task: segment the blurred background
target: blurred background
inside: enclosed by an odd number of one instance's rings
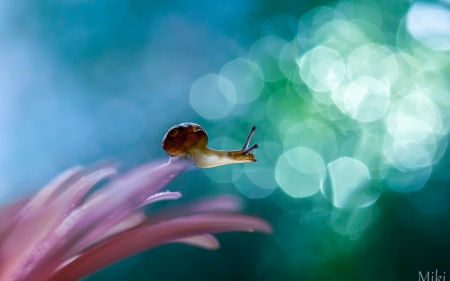
[[[178,177],[166,188],[183,193],[183,200],[224,193],[241,195],[247,202],[245,212],[267,219],[274,227],[273,235],[235,233],[218,235],[222,248],[213,252],[182,245],[166,245],[119,262],[85,279],[92,280],[418,280],[418,271],[450,271],[450,155],[447,148],[450,119],[450,1],[330,1],[220,0],[216,1],[72,0],[7,0],[0,3],[0,206],[35,192],[61,171],[78,164],[88,165],[103,159],[112,159],[120,164],[123,171],[152,160],[167,157],[159,144],[169,126],[184,122],[200,123],[209,134],[211,147],[219,149],[239,149],[253,124],[258,127],[253,141],[261,146],[255,154],[259,164],[236,165],[205,170],[193,169]]]

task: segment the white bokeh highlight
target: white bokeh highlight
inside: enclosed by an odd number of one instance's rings
[[[298,147],[284,153],[278,160],[276,168],[276,179],[280,187],[288,194],[296,198],[307,197],[316,193],[321,187],[325,178],[325,165],[320,155],[310,149],[303,147]]]
[[[328,183],[322,187],[322,191],[326,198],[331,201],[333,205],[339,208],[351,208],[368,206],[374,203],[379,196],[379,192],[372,186],[370,174],[366,166],[362,163],[352,158],[346,157],[342,157],[330,163],[327,168],[328,172]]]
[[[302,78],[311,89],[318,92],[330,91],[339,86],[345,75],[346,67],[342,57],[338,52],[330,48],[322,46],[320,46],[311,50],[302,57],[299,63],[300,67],[300,73]]]

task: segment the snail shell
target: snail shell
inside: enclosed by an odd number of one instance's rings
[[[162,143],[163,149],[171,156],[184,156],[189,153],[190,149],[195,146],[206,146],[208,141],[208,136],[206,132],[200,125],[193,123],[181,123],[170,128],[163,138]]]

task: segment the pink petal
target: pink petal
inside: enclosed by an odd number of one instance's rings
[[[142,207],[146,205],[161,201],[166,200],[174,200],[178,199],[182,197],[181,193],[177,192],[173,192],[167,191],[166,192],[162,192],[152,195],[146,199],[143,203],[138,206],[138,208]]]
[[[22,208],[28,203],[29,199],[28,198],[3,207],[0,211],[0,244],[12,229],[17,221],[17,215]]]
[[[50,281],[63,280],[68,281],[77,279],[92,273],[112,263],[145,250],[171,241],[205,233],[216,233],[234,231],[243,231],[252,230],[269,233],[271,229],[267,222],[258,218],[248,216],[233,214],[208,214],[180,218],[160,223],[156,225],[141,227],[134,229],[115,237],[108,241],[84,253],[54,274]]]
[[[117,173],[116,169],[110,168],[106,168],[91,172],[83,176],[78,180],[67,188],[66,190],[53,201],[57,204],[59,208],[57,208],[60,215],[66,214],[66,216],[74,209],[77,207],[85,195],[100,181]]]
[[[164,209],[161,211],[154,212],[147,220],[148,225],[157,223],[162,221],[169,220],[183,216],[187,216],[196,214],[209,213],[219,213],[234,212],[239,211],[243,208],[243,203],[242,199],[236,196],[230,195],[221,195],[216,197],[204,198],[200,199],[193,202],[182,204]]]
[[[181,243],[190,245],[203,248],[209,250],[217,250],[220,246],[219,242],[213,235],[209,234],[203,234],[199,235],[191,236],[171,241],[171,243]]]
[[[58,189],[71,178],[72,178],[78,175],[82,172],[82,166],[78,166],[67,170],[60,174],[51,181],[32,198],[22,211],[25,215],[26,213],[34,211],[51,202],[49,199],[53,196]]]
[[[102,242],[110,238],[128,230],[137,226],[143,223],[146,219],[146,215],[142,212],[135,212],[130,214],[124,219],[105,232],[85,248],[90,248],[101,243]],[[70,253],[67,255],[71,256],[77,254],[75,253]],[[82,252],[86,249],[81,249]]]
[[[22,218],[26,217],[28,213],[32,212],[40,208],[46,204],[49,203],[48,200],[62,184],[72,177],[79,173],[83,169],[80,167],[75,167],[62,173],[56,177],[49,183],[39,192],[34,196],[30,198],[25,199],[0,209],[0,220],[2,223],[0,226],[0,243],[5,239],[7,232],[11,231],[11,228]]]
[[[61,223],[78,204],[84,195],[100,180],[115,173],[115,169],[104,169],[82,176],[78,169],[72,169],[58,177],[55,181],[48,185],[45,191],[38,193],[37,199],[33,198],[21,211],[20,220],[7,239],[2,243],[1,248],[0,280],[7,279],[14,274],[19,278],[26,276],[41,262],[45,262],[48,254],[56,248],[60,244],[64,243],[64,239],[58,234],[53,231],[59,228]],[[63,192],[59,195],[55,195],[55,191],[65,184],[65,181],[76,175],[81,177],[76,177],[76,182],[72,184]],[[49,197],[54,197],[53,201],[47,202]]]

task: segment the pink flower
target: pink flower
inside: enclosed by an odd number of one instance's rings
[[[168,163],[161,164],[151,163],[137,168],[123,175],[117,175],[117,171],[111,167],[100,167],[88,169],[76,167],[61,174],[33,197],[0,209],[0,281],[17,280],[62,280],[66,281],[79,279],[121,259],[165,243],[178,242],[190,244],[210,249],[217,249],[219,245],[217,240],[210,234],[233,231],[251,231],[270,232],[271,228],[264,220],[235,213],[241,208],[237,198],[226,196],[200,201],[176,208],[166,209],[147,216],[141,208],[156,201],[176,199],[182,196],[177,192],[160,192],[163,187],[177,175],[193,165],[192,161],[181,158],[172,157]],[[90,195],[87,194],[98,182],[112,176],[106,185]]]

